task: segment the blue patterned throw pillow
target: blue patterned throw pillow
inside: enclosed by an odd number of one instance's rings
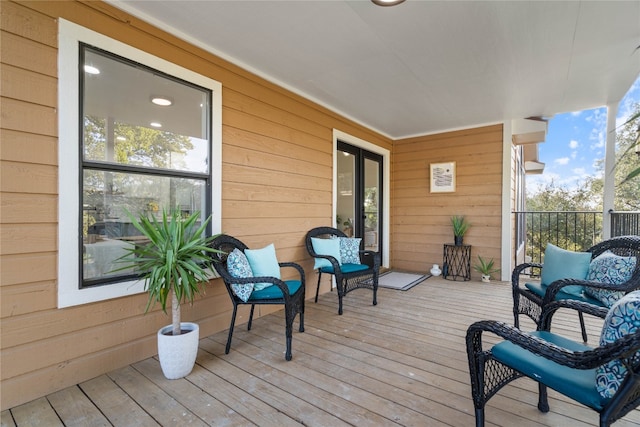
[[[623,336],[636,333],[639,329],[640,325],[640,291],[635,291],[626,295],[616,302],[609,311],[605,319],[601,336],[599,341],[601,346],[615,341]],[[596,387],[601,396],[605,398],[610,398],[614,396],[620,386],[626,375],[627,369],[618,359],[596,368]],[[639,351],[634,357],[640,357]]]
[[[244,253],[236,248],[227,256],[227,266],[230,276],[238,278],[247,278],[254,277],[248,261]],[[239,297],[242,301],[247,302],[254,288],[254,283],[248,284],[230,284],[235,295]]]
[[[353,238],[339,237],[340,248],[340,252],[341,260],[342,264],[361,264],[359,253],[360,248],[361,238]]]
[[[601,283],[616,284],[621,284],[627,282],[632,276],[637,262],[636,257],[627,257],[619,256],[609,251],[607,251],[595,258],[590,265],[587,280]],[[602,302],[609,308],[624,295],[624,292],[587,287],[585,293]]]

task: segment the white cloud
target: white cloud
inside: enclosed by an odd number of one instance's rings
[[[571,140],[569,143],[569,147],[572,149],[576,149],[580,146],[579,145],[578,141],[574,140]]]
[[[558,158],[554,160],[555,163],[560,165],[564,165],[568,164],[570,160],[569,157],[561,157],[563,158]]]
[[[575,175],[584,176],[586,175],[586,171],[584,168],[578,167],[580,168],[576,168],[572,169],[572,171]]]

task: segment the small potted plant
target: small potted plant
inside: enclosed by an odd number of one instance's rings
[[[456,215],[451,217],[451,223],[453,230],[454,238],[454,242],[456,246],[461,246],[463,243],[463,238],[466,232],[467,232],[471,225],[468,221],[466,221],[465,217],[461,215]]]
[[[145,290],[150,294],[145,313],[157,302],[161,303],[162,310],[167,314],[167,301],[171,303],[172,324],[162,328],[157,332],[159,360],[165,377],[169,379],[181,378],[189,374],[194,366],[198,348],[199,336],[199,327],[196,323],[181,322],[180,304],[187,301],[192,304],[195,295],[204,293],[204,284],[210,280],[211,260],[208,254],[217,251],[208,246],[215,236],[206,237],[205,232],[210,217],[198,227],[199,211],[183,218],[180,209],[174,208],[169,214],[163,208],[161,221],[152,216],[141,215],[139,220],[132,215],[128,214],[134,226],[148,242],[140,242],[126,249],[128,253],[119,260],[129,264],[119,270],[130,268],[132,263],[140,274],[140,278],[145,281]]]
[[[474,270],[480,273],[482,282],[489,283],[491,278],[491,275],[500,271],[500,269],[494,268],[494,260],[485,261],[482,257],[478,255],[479,263],[474,265]]]

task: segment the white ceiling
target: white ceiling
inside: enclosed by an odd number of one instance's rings
[[[640,6],[640,1],[440,1],[408,0],[396,7],[379,7],[367,0],[281,1],[209,1],[109,0],[112,4],[165,30],[394,139],[532,116],[546,116],[601,106],[620,101],[640,72]]]

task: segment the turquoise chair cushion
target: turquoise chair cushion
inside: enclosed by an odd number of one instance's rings
[[[342,274],[347,274],[359,271],[364,271],[370,268],[367,264],[343,264],[339,267]],[[330,274],[334,274],[333,268],[330,266],[328,267],[324,267],[320,269],[321,272]]]
[[[274,245],[272,244],[260,249],[245,249],[245,254],[251,267],[254,277],[274,277],[280,279],[280,267],[277,259]],[[254,292],[263,289],[272,285],[272,283],[263,283],[254,283]]]
[[[504,341],[492,347],[492,353],[495,359],[508,366],[583,404],[596,410],[601,410],[609,399],[602,397],[596,388],[596,369],[586,370],[573,369],[556,363],[528,351],[508,341]],[[530,334],[549,342],[572,351],[582,351],[589,350],[589,347],[549,332],[539,331]]]
[[[311,237],[312,247],[316,254],[321,255],[326,255],[334,257],[341,264],[340,240],[336,239],[328,239]],[[314,269],[331,268],[331,263],[328,259],[322,258],[314,258]]]
[[[616,284],[622,284],[630,280],[632,276],[637,262],[636,257],[625,257],[616,255],[610,251],[606,251],[591,261],[587,277],[587,280],[601,283]],[[614,303],[624,296],[625,293],[621,291],[615,291],[588,287],[584,290],[586,294],[604,303],[606,307],[611,307]]]
[[[583,280],[586,278],[589,268],[592,254],[588,252],[575,252],[562,249],[548,242],[544,255],[544,261],[541,276],[541,284],[548,285],[557,280],[570,278]],[[564,287],[562,292],[579,295],[584,291],[584,286],[575,286]]]
[[[283,294],[279,287],[275,286],[270,286],[259,290],[254,290],[249,298],[249,303],[251,300],[274,299],[278,299],[283,298]],[[301,281],[297,280],[287,280],[285,282],[288,288],[290,295],[294,294],[300,289],[301,285]]]
[[[561,291],[556,294],[556,300],[574,300],[586,302],[590,304],[595,305],[601,307],[605,307],[604,303],[588,295],[584,292],[578,295],[575,294],[571,294]],[[532,283],[525,283],[525,287],[534,293],[542,298],[544,297],[547,287],[546,285],[542,285],[541,283],[534,282]]]
[[[629,334],[636,334],[640,329],[640,291],[634,291],[624,296],[613,305],[606,315],[600,340],[601,346],[615,341]],[[596,383],[597,389],[602,396],[609,398],[614,396],[627,374],[627,368],[618,360],[614,360],[596,369]],[[640,356],[640,351],[635,353],[635,357]]]

